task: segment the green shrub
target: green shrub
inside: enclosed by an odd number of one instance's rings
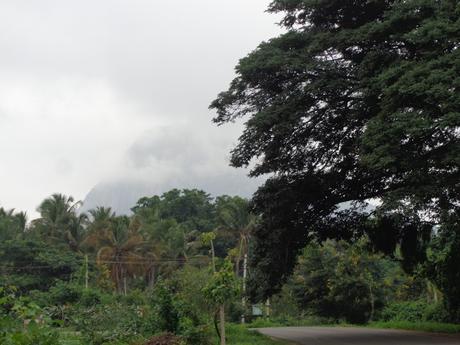
[[[165,283],[159,283],[151,293],[149,297],[149,306],[146,311],[147,315],[144,317],[142,333],[148,338],[152,335],[167,332],[180,336],[185,340],[188,345],[204,345],[209,344],[211,333],[209,329],[205,324],[202,313],[198,310],[196,310],[194,305],[185,300],[178,295],[172,292],[173,288]]]
[[[95,305],[100,304],[103,298],[100,292],[96,290],[92,289],[87,289],[82,291],[80,296],[79,303],[83,306],[89,307]]]
[[[384,321],[407,321],[414,322],[423,321],[426,310],[428,306],[426,302],[422,301],[408,301],[402,302],[392,303],[386,306],[381,312],[380,319]]]
[[[0,318],[0,344],[5,345],[56,345],[59,341],[59,334],[54,330],[46,326],[40,325],[32,322],[25,327],[22,323],[7,317]]]
[[[449,322],[449,313],[443,303],[428,303],[422,300],[418,301],[410,301],[391,303],[384,308],[380,314],[378,319],[382,321],[397,321],[420,322]]]
[[[171,292],[166,285],[160,284],[155,288],[152,300],[151,299],[152,306],[156,312],[158,325],[158,330],[162,332],[167,332],[177,334],[179,326],[179,312],[177,308],[174,300],[174,296]]]
[[[398,329],[420,331],[426,332],[445,333],[450,333],[454,334],[456,333],[460,333],[460,325],[456,324],[443,323],[435,322],[421,322],[399,321],[381,321],[370,323],[370,327],[376,328],[391,329]]]
[[[55,285],[50,288],[49,293],[49,299],[51,304],[58,305],[68,304],[75,303],[79,301],[81,297],[83,292],[83,288],[72,283],[62,281],[58,281]]]
[[[435,322],[448,322],[450,318],[450,315],[448,311],[443,303],[436,303],[434,304],[428,304],[425,310],[424,315],[424,321]]]
[[[332,319],[318,316],[307,316],[300,318],[296,318],[286,316],[282,317],[276,317],[268,319],[264,318],[258,318],[253,320],[246,325],[250,328],[260,328],[275,327],[298,326],[314,326],[329,325],[333,325],[337,324],[337,320]]]
[[[142,305],[146,305],[147,303],[146,293],[143,291],[136,289],[137,290],[132,290],[126,295],[118,295],[117,298],[120,303],[123,303],[129,305],[135,305],[139,306]]]
[[[99,345],[117,342],[124,342],[129,343],[141,337],[142,325],[144,321],[141,316],[140,310],[135,306],[131,306],[118,303],[102,304],[91,307],[83,307],[78,305],[71,309],[70,322],[69,326],[81,332],[86,343],[93,345]]]

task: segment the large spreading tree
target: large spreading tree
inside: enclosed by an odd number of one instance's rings
[[[281,25],[287,30],[284,34],[261,44],[256,50],[241,60],[236,68],[237,75],[227,91],[221,93],[211,106],[218,113],[214,121],[220,125],[244,117],[245,129],[232,153],[231,162],[235,167],[252,166],[251,176],[268,174],[269,178],[254,196],[253,205],[263,219],[255,234],[253,285],[253,296],[264,297],[277,291],[292,269],[299,251],[310,241],[329,237],[352,238],[358,231],[367,231],[381,249],[389,253],[398,246],[405,255],[408,267],[425,258],[424,242],[436,228],[447,222],[459,227],[460,184],[460,3],[456,0],[273,0],[268,11],[283,14]],[[369,215],[344,205],[361,203],[376,199],[382,204]]]

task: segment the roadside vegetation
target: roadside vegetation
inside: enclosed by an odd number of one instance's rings
[[[81,203],[66,195],[54,194],[38,205],[39,218],[28,221],[26,213],[0,208],[0,345],[147,345],[276,344],[246,328],[279,325],[356,325],[458,333],[460,320],[460,4],[457,0],[355,1],[333,0],[272,0],[268,11],[280,14],[283,34],[264,43],[237,64],[235,80],[211,104],[217,124],[231,123],[239,119],[245,128],[229,158],[234,167],[252,167],[250,175],[267,178],[250,201],[237,196],[212,197],[203,190],[187,189],[141,198],[128,215],[117,215],[107,206],[80,213]]]
[[[353,242],[330,240],[307,246],[300,255],[292,275],[280,292],[267,299],[250,302],[245,291],[243,276],[251,249],[252,234],[258,223],[258,218],[250,213],[248,201],[242,198],[225,196],[212,198],[202,190],[173,190],[162,195],[140,199],[131,216],[117,216],[108,208],[98,208],[85,214],[78,212],[78,204],[72,198],[57,194],[43,201],[39,208],[41,217],[27,224],[24,213],[0,210],[0,260],[0,305],[1,343],[18,345],[57,344],[110,345],[155,344],[155,337],[165,333],[177,335],[184,344],[213,344],[225,329],[227,342],[231,344],[268,343],[266,338],[250,332],[248,328],[283,326],[345,325],[350,324],[454,332],[458,330],[457,326],[447,324],[450,318],[442,293],[428,278],[422,267],[410,274],[403,269],[397,256],[389,257],[375,250],[366,235]],[[237,327],[244,317],[246,324]],[[253,308],[260,310],[253,316]],[[250,267],[246,273],[253,274]]]
[[[460,325],[456,324],[452,324],[436,322],[428,322],[424,321],[420,322],[402,321],[384,321],[382,322],[371,322],[368,326],[373,328],[394,329],[409,330],[426,332],[441,333],[445,333],[456,334],[460,333]]]

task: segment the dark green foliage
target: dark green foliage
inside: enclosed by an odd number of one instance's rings
[[[206,321],[206,309],[197,308],[195,301],[183,298],[186,297],[202,298],[202,296],[196,296],[193,287],[190,292],[188,287],[171,285],[165,282],[160,282],[151,293],[149,300],[150,309],[143,323],[143,330],[144,334],[151,334],[167,332],[179,335],[190,345],[204,345],[208,344],[210,335],[208,327],[205,325]],[[176,279],[175,284],[180,283]],[[200,284],[205,282],[193,282]]]
[[[59,305],[72,304],[78,302],[82,297],[83,292],[83,288],[74,284],[61,281],[58,281],[55,285],[50,288],[48,294],[50,303],[55,305]]]
[[[392,303],[385,307],[380,316],[380,319],[384,321],[407,321],[414,322],[423,321],[424,319],[425,310],[427,309],[427,303],[423,301],[408,301],[404,302]]]
[[[231,249],[240,247],[243,236],[248,236],[255,224],[255,218],[250,212],[248,200],[237,196],[230,196],[224,195],[216,198],[214,203],[215,209],[215,226],[218,231],[218,235],[214,243],[216,256],[224,258]]]
[[[95,306],[104,302],[104,298],[103,294],[99,291],[94,289],[84,289],[84,287],[79,300],[80,305],[87,307]]]
[[[203,232],[217,231],[219,235],[215,243],[215,254],[219,257],[226,257],[229,250],[239,246],[243,234],[250,230],[255,218],[249,211],[248,201],[240,197],[223,195],[213,199],[206,192],[199,190],[180,190],[174,189],[160,196],[146,197],[139,200],[136,206],[132,209],[141,225],[141,230],[149,240],[155,242],[156,248],[160,253],[155,253],[156,257],[161,255],[186,260],[189,256],[208,255],[206,249],[201,246],[200,236]]]
[[[143,321],[139,313],[139,309],[135,306],[113,302],[109,304],[97,305],[87,308],[80,308],[77,306],[69,311],[70,325],[81,332],[86,344],[97,345],[107,344],[111,342],[131,342],[137,338],[142,338],[140,332],[143,326]]]
[[[25,234],[27,219],[27,215],[23,212],[15,213],[14,210],[5,210],[4,208],[0,208],[0,242],[10,240],[21,238]]]
[[[449,318],[448,312],[443,304],[441,303],[430,304],[422,300],[416,301],[394,302],[386,306],[379,315],[379,319],[383,321],[398,321],[421,322],[429,321],[430,322],[448,322]]]
[[[177,332],[179,325],[179,314],[173,300],[173,296],[166,286],[162,285],[158,285],[155,290],[151,303],[153,307],[156,311],[156,315],[158,318],[156,326],[160,331],[164,331],[168,332],[173,333]]]
[[[32,222],[32,235],[41,237],[46,239],[48,243],[59,244],[64,244],[74,251],[79,251],[81,243],[85,234],[85,224],[87,220],[86,214],[77,215],[77,209],[82,203],[77,201],[76,203],[72,196],[66,196],[62,194],[53,194],[51,197],[47,198],[41,203],[37,209],[41,217]]]
[[[446,323],[450,321],[452,319],[448,309],[446,307],[444,303],[440,302],[441,303],[434,303],[428,304],[424,311],[424,320],[431,322],[439,322]]]
[[[427,264],[428,275],[434,280],[444,295],[444,300],[447,308],[450,312],[450,321],[460,322],[460,229],[459,213],[451,213],[449,218],[442,227],[438,229],[437,235],[434,240],[429,252],[429,260]]]
[[[460,163],[460,4],[455,0],[413,0],[405,1],[383,0],[364,1],[324,0],[273,0],[269,11],[283,13],[282,25],[288,30],[285,34],[263,43],[253,52],[241,60],[236,68],[237,75],[227,91],[221,93],[211,106],[218,113],[215,122],[222,124],[245,116],[245,129],[231,156],[232,165],[239,167],[255,162],[251,175],[273,174],[254,196],[254,210],[262,215],[261,227],[255,232],[254,268],[252,291],[254,297],[264,297],[278,290],[293,268],[298,251],[316,237],[324,238],[323,232],[340,203],[378,198],[382,201],[378,216],[405,215],[404,225],[396,235],[392,226],[385,234],[374,233],[374,238],[384,242],[383,249],[389,253],[400,243],[409,270],[425,258],[427,229],[444,222],[442,213],[457,209],[460,201],[459,169]],[[368,226],[367,219],[361,219],[362,227],[354,227],[357,220],[352,209],[349,216],[343,216],[327,228],[329,237],[342,237],[344,228],[350,232]]]
[[[212,230],[213,226],[213,214],[214,210],[211,197],[206,192],[199,190],[190,190],[186,189],[182,190],[174,189],[160,196],[146,197],[139,200],[136,206],[131,209],[136,213],[141,213],[147,210],[154,213],[157,218],[164,219],[173,219],[186,227],[189,231],[196,230],[203,232]]]
[[[287,287],[292,294],[300,309],[309,314],[339,320],[344,319],[348,322],[357,323],[363,323],[372,320],[385,303],[387,298],[391,298],[399,283],[396,276],[397,266],[377,255],[368,253],[363,242],[352,246],[344,242],[337,242],[329,241],[320,246],[314,245],[307,246],[300,257],[293,275]]]
[[[32,323],[26,327],[25,327],[20,323],[9,318],[0,316],[0,343],[3,345],[55,345],[59,343],[59,335],[57,331],[50,328],[42,326]]]
[[[10,302],[1,307],[8,312],[13,306],[18,312],[39,313],[40,320],[45,316],[47,326],[76,331],[87,344],[126,344],[149,338],[158,332],[172,332],[181,336],[189,345],[208,344],[211,335],[207,323],[212,318],[213,308],[203,295],[202,289],[211,277],[207,269],[199,269],[210,262],[201,239],[202,232],[212,230],[219,235],[219,255],[224,256],[241,242],[241,236],[249,236],[251,221],[247,200],[237,197],[222,196],[214,199],[202,190],[173,190],[163,195],[140,199],[133,216],[117,216],[108,208],[98,208],[89,212],[90,216],[78,215],[72,198],[57,194],[45,200],[39,207],[40,217],[26,227],[21,221],[22,214],[0,210],[0,235],[3,240],[0,244],[0,284],[15,284],[20,304]],[[14,314],[12,322],[18,322],[18,315]],[[242,256],[243,246],[238,246]],[[118,294],[113,294],[116,285]],[[235,274],[230,268],[229,275]]]
[[[13,285],[24,291],[48,289],[56,280],[68,280],[79,268],[81,264],[81,257],[63,247],[48,245],[38,240],[13,240],[0,243],[0,260],[2,263],[0,270],[0,285]]]
[[[57,331],[43,324],[46,319],[42,311],[36,304],[25,298],[18,298],[16,288],[12,287],[4,287],[0,286],[0,344],[5,345],[54,345],[58,343],[58,335]]]

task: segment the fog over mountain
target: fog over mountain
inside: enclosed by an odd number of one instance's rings
[[[237,195],[249,198],[257,188],[260,183],[259,180],[250,180],[243,174],[236,172],[232,174],[210,176],[206,178],[199,176],[191,177],[187,180],[158,184],[153,181],[145,181],[123,180],[106,183],[101,183],[95,186],[87,195],[80,210],[83,212],[99,206],[111,207],[117,214],[129,214],[131,209],[141,197],[148,196],[159,195],[174,188],[187,188],[191,189],[195,188],[204,190],[214,197],[225,194],[230,195]]]
[[[228,155],[232,145],[227,136],[222,136],[216,131],[209,131],[205,128],[190,131],[192,125],[184,124],[183,125],[165,126],[147,131],[132,145],[119,165],[107,181],[102,181],[89,192],[84,201],[81,211],[85,211],[100,206],[111,207],[118,214],[128,214],[130,210],[141,197],[161,194],[174,188],[202,189],[212,196],[216,196],[224,194],[250,197],[262,182],[262,178],[248,178],[246,169],[236,169],[229,166]]]
[[[21,0],[0,0],[0,74],[0,152],[2,159],[0,170],[0,207],[26,211],[30,220],[38,217],[37,207],[42,200],[54,193],[70,195],[79,200],[86,199],[88,206],[101,201],[123,211],[140,195],[160,192],[171,187],[196,186],[214,192],[217,181],[226,181],[224,192],[233,194],[253,190],[253,182],[245,178],[245,171],[235,172],[228,165],[228,155],[241,130],[241,126],[224,126],[219,128],[210,122],[214,114],[207,108],[219,91],[225,89],[234,76],[234,65],[261,42],[275,36],[283,30],[275,24],[280,17],[264,13],[271,0],[181,0],[171,1],[131,0],[70,1],[52,0],[31,1]],[[177,127],[179,136],[173,133]]]

